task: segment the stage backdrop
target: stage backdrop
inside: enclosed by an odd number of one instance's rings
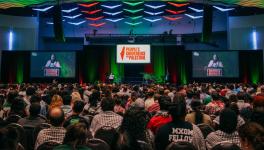
[[[239,78],[227,78],[223,79],[211,78],[205,78],[201,79],[192,77],[192,51],[185,51],[184,47],[174,46],[151,46],[151,63],[147,64],[116,64],[116,46],[86,46],[83,51],[76,51],[76,74],[75,78],[67,79],[59,79],[59,81],[66,82],[89,82],[94,83],[100,81],[106,82],[108,73],[112,73],[115,75],[116,81],[126,81],[128,76],[142,78],[142,73],[147,73],[151,74],[157,78],[157,81],[162,82],[167,77],[168,80],[173,83],[184,84],[195,81],[200,81],[207,82],[211,81],[230,82],[249,82],[258,83],[263,81],[263,61],[262,57],[263,55],[262,51],[239,51]],[[30,51],[16,52],[18,51],[2,51],[1,83],[6,83],[40,82],[51,82],[53,79],[34,79],[30,78]],[[131,80],[137,80],[136,78]]]

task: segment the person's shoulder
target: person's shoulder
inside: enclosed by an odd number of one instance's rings
[[[54,150],[71,150],[72,149],[71,146],[64,144],[62,145],[56,146],[56,147],[52,149]]]

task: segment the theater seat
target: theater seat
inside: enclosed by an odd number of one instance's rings
[[[93,150],[111,150],[110,146],[104,141],[100,139],[92,138],[94,139],[90,139],[88,140],[86,146],[87,144],[87,147],[91,148]]]
[[[168,145],[166,149],[167,150],[196,150],[196,149],[193,144],[188,142],[182,142],[184,141],[180,142],[173,142]]]
[[[53,150],[53,148],[61,144],[54,141],[48,141],[50,142],[45,142],[42,144],[38,146],[37,150]]]
[[[5,120],[6,122],[11,123],[17,123],[19,119],[23,118],[22,117],[18,115],[12,115],[8,116]]]
[[[15,128],[18,134],[18,138],[20,143],[24,146],[26,144],[26,140],[25,131],[23,127],[23,126],[20,125],[16,123],[10,123],[12,124],[8,124],[7,127],[10,128]]]
[[[233,143],[225,141],[224,141],[222,142],[221,142],[212,148],[212,150],[240,150],[240,147],[237,145]]]

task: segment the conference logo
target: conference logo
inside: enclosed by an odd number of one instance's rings
[[[141,51],[140,47],[131,47],[131,46],[129,47],[123,46],[121,51],[120,54],[122,61],[125,59],[130,60],[134,61],[133,60],[139,61],[137,60],[143,60],[147,59],[144,57],[146,57],[145,55],[145,51]]]
[[[120,53],[121,59],[124,60],[125,50],[125,45],[122,49],[122,51]]]

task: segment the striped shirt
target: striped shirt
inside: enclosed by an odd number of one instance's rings
[[[218,130],[216,131],[211,133],[207,136],[206,141],[206,145],[208,150],[211,150],[213,147],[222,142],[230,142],[235,144],[239,146],[240,147],[241,147],[240,138],[239,140],[238,132],[236,131],[230,134],[228,134],[222,131]]]
[[[41,130],[38,135],[35,145],[35,150],[42,144],[46,142],[52,141],[62,144],[66,131],[63,127],[52,127],[50,128]]]

